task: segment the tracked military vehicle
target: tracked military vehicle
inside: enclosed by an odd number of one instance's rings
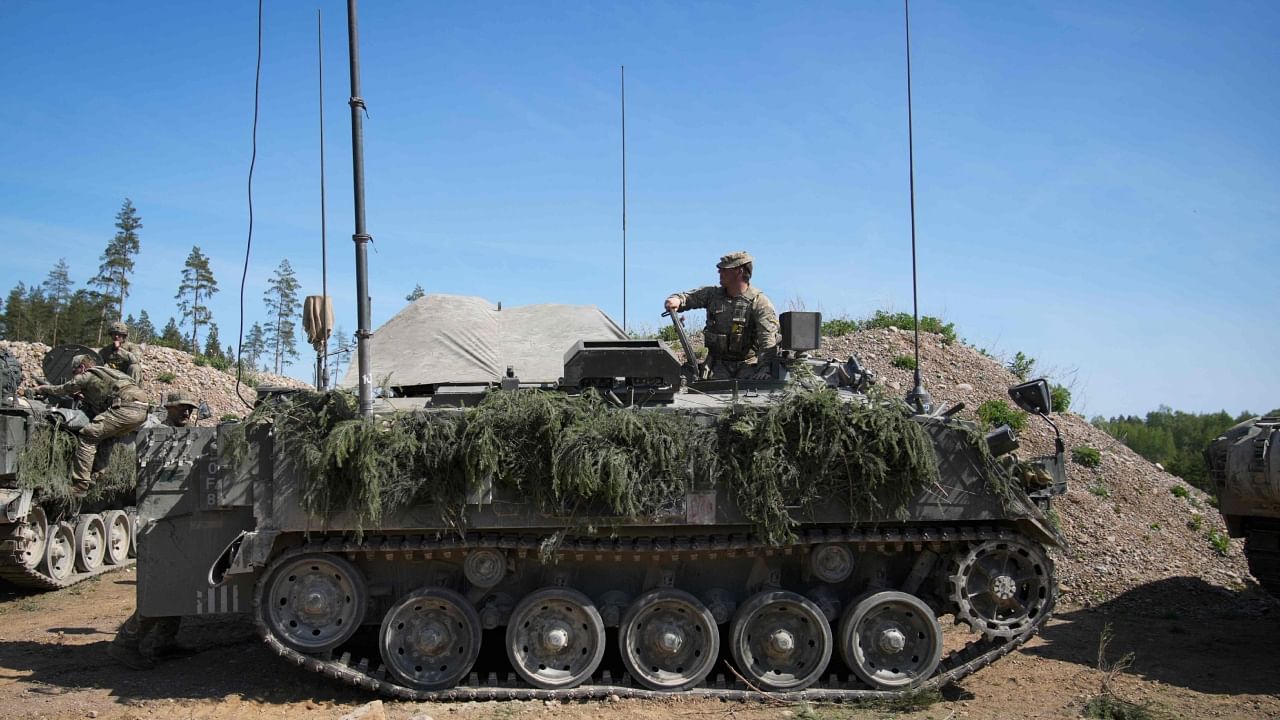
[[[1245,538],[1244,552],[1252,574],[1267,591],[1280,598],[1280,416],[1256,417],[1235,426],[1211,443],[1205,454],[1211,480],[1214,484],[1219,506],[1230,536]]]
[[[133,563],[135,512],[133,501],[134,455],[127,439],[102,448],[110,454],[115,472],[79,504],[70,501],[70,453],[75,445],[74,430],[90,421],[73,398],[54,398],[47,401],[21,396],[22,368],[16,357],[0,348],[0,510],[0,579],[21,587],[44,590],[58,589]],[[70,377],[70,361],[75,355],[94,352],[84,346],[68,345],[52,349],[43,359],[42,370],[50,383],[61,383]]]
[[[392,319],[372,339],[382,391],[372,420],[358,416],[351,393],[299,393],[260,388],[259,406],[247,421],[210,428],[156,428],[139,433],[139,610],[143,615],[252,614],[264,641],[287,662],[394,698],[415,699],[658,697],[673,692],[729,698],[845,699],[896,695],[955,682],[1001,657],[1033,635],[1051,615],[1058,589],[1047,548],[1062,541],[1043,513],[1065,486],[1063,456],[1018,460],[1016,439],[1007,428],[985,435],[950,410],[928,413],[876,392],[858,361],[808,357],[818,344],[816,313],[783,314],[784,356],[768,381],[706,381],[658,341],[631,340],[595,308],[540,306],[500,310],[478,299],[427,296]],[[1015,402],[1041,416],[1050,412],[1048,385],[1038,380],[1010,390]],[[941,621],[969,624],[975,642],[946,652]],[[516,420],[532,406],[533,420]]]

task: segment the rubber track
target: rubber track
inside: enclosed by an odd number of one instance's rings
[[[20,542],[12,538],[0,539],[0,578],[22,588],[46,591],[59,590],[103,574],[135,565],[136,558],[127,558],[123,564],[109,565],[104,557],[103,564],[96,570],[89,572],[74,571],[64,579],[58,580],[34,568],[25,567],[20,549]]]
[[[652,699],[671,698],[675,693],[634,686],[626,674],[616,682],[606,670],[593,678],[591,684],[568,689],[549,690],[522,685],[513,672],[501,681],[495,672],[482,679],[473,672],[465,685],[439,691],[423,691],[396,684],[381,667],[381,658],[353,660],[349,652],[338,657],[306,655],[284,645],[271,633],[258,607],[268,572],[263,572],[254,595],[255,625],[267,645],[288,662],[339,681],[395,699],[419,701],[534,700],[585,700],[611,697]],[[859,552],[882,549],[902,551],[906,546],[948,551],[986,540],[1007,540],[1023,537],[1017,532],[995,527],[943,528],[812,530],[790,546],[780,547],[753,542],[747,535],[664,538],[583,538],[566,541],[556,552],[564,558],[580,554],[645,554],[734,553],[768,555],[790,554],[800,547],[831,542],[857,544]],[[846,681],[832,674],[801,692],[765,692],[753,690],[738,680],[726,681],[722,674],[694,689],[679,692],[680,696],[756,701],[776,699],[831,702],[898,698],[953,684],[998,660],[1034,636],[1052,614],[1058,589],[1051,559],[1046,555],[1050,580],[1050,595],[1039,617],[1024,634],[1014,638],[982,638],[944,657],[935,676],[912,688],[898,691],[873,690],[851,676]],[[420,552],[428,560],[432,555],[485,548],[518,552],[518,556],[538,556],[542,537],[474,533],[462,538],[426,539],[420,536],[372,537],[360,542],[344,538],[310,542],[281,554],[272,564],[306,553],[365,554],[371,557]]]

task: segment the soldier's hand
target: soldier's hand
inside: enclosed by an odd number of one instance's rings
[[[767,380],[772,379],[772,374],[768,368],[760,368],[751,377],[752,380]]]
[[[121,337],[115,336],[113,339],[113,346],[116,351],[120,350],[123,341]]]
[[[41,384],[43,385],[37,385],[34,389],[34,393],[37,395],[46,395],[51,388],[50,386]]]
[[[665,305],[665,309],[670,312],[675,312],[679,310],[681,303],[680,298],[673,296],[666,298]]]

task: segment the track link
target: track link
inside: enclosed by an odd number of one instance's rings
[[[22,524],[13,525],[10,537],[0,538],[0,579],[22,588],[41,591],[52,591],[66,588],[97,576],[136,565],[136,558],[127,558],[122,564],[109,564],[105,562],[98,568],[90,572],[74,571],[65,578],[58,580],[41,571],[36,567],[27,567],[22,559],[23,541],[19,540]]]
[[[550,690],[524,686],[512,672],[501,678],[494,672],[483,678],[472,672],[466,683],[446,690],[425,691],[398,685],[381,666],[381,659],[355,658],[345,651],[310,656],[283,645],[271,632],[258,607],[262,584],[269,573],[263,572],[254,601],[255,622],[260,635],[271,649],[290,663],[341,682],[396,699],[418,701],[531,700],[578,700],[616,697],[653,699],[671,697],[672,693],[635,686],[627,675],[615,679],[608,670],[597,674],[588,684],[569,689]],[[790,545],[780,547],[757,542],[746,535],[709,535],[655,538],[571,538],[557,547],[556,555],[567,558],[589,554],[660,554],[669,555],[721,553],[729,556],[749,554],[786,554],[816,544],[838,542],[856,545],[859,551],[922,549],[947,552],[981,541],[1014,539],[1020,535],[1005,528],[984,527],[972,528],[939,527],[935,528],[811,530]],[[852,677],[842,678],[833,673],[806,690],[782,693],[764,692],[718,674],[696,688],[679,693],[683,696],[755,701],[773,699],[831,702],[897,698],[953,684],[998,660],[1032,637],[1052,614],[1058,589],[1048,557],[1051,593],[1039,617],[1015,638],[980,638],[944,657],[936,674],[916,687],[894,691],[873,690]],[[441,554],[487,548],[517,552],[521,556],[538,556],[544,537],[477,532],[462,537],[427,540],[421,536],[370,537],[361,542],[346,538],[333,538],[305,543],[282,554],[276,561],[315,552],[392,557],[399,553]]]

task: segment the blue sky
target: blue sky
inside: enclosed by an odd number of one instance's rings
[[[360,13],[369,230],[376,240],[369,262],[375,327],[399,310],[416,282],[428,291],[478,295],[510,305],[544,302],[593,303],[622,320],[619,65],[627,66],[629,326],[657,328],[665,294],[714,281],[717,256],[743,248],[756,255],[756,282],[782,310],[799,303],[830,316],[912,308],[902,7],[896,2],[616,2],[462,3],[364,2]],[[959,336],[1002,357],[1023,350],[1075,391],[1075,408],[1089,414],[1144,413],[1162,404],[1189,411],[1260,411],[1280,406],[1280,322],[1280,140],[1275,130],[1280,112],[1280,5],[1273,3],[1062,2],[948,3],[919,0],[911,7],[921,311],[955,322]],[[144,308],[161,324],[173,312],[181,264],[195,244],[210,256],[221,290],[211,306],[224,340],[235,336],[246,231],[257,7],[253,2],[90,3],[0,0],[1,82],[9,98],[0,117],[0,224],[6,229],[0,289],[40,281],[62,256],[79,284],[95,271],[123,198],[131,197],[145,223],[128,313]],[[261,318],[266,278],[288,257],[307,294],[320,289],[316,9],[324,11],[329,284],[343,328],[355,330],[345,3],[266,2],[257,167],[254,179],[255,237],[244,306],[248,322]]]

